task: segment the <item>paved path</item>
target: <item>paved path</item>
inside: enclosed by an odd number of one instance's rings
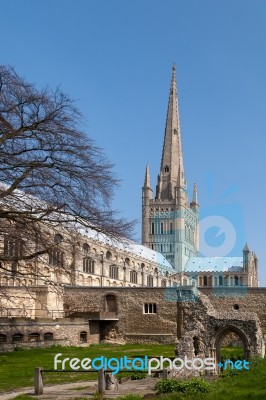
[[[74,399],[80,397],[84,397],[91,398],[96,392],[98,388],[97,381],[89,382],[91,381],[85,382],[83,381],[74,383],[64,384],[49,386],[44,387],[44,394],[40,396],[36,396],[36,399],[51,400],[58,399],[62,400],[67,399]],[[119,385],[118,390],[110,391],[106,391],[105,397],[109,399],[116,398],[116,397],[131,393],[145,395],[143,394],[154,393],[154,387],[157,379],[149,377],[142,380],[132,381],[128,381]],[[9,400],[14,399],[17,395],[25,394],[34,395],[33,388],[26,388],[22,390],[15,391],[11,393],[0,394],[1,400]]]

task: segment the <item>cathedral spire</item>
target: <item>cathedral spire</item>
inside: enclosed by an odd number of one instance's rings
[[[182,148],[178,104],[177,89],[175,71],[176,69],[174,64],[172,70],[172,76],[169,95],[168,106],[165,130],[160,172],[160,184],[157,188],[157,198],[163,200],[170,200],[175,198],[175,187],[177,186],[186,190],[186,185],[184,172],[184,168]]]

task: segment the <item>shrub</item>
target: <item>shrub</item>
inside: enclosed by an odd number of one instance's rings
[[[175,379],[163,379],[156,383],[155,388],[158,394],[168,393],[175,392],[183,392],[183,393],[187,391],[195,393],[206,393],[210,391],[211,389],[211,384],[206,381],[202,379],[197,378],[193,378],[187,381],[179,381]]]
[[[155,390],[156,390],[158,394],[176,392],[183,392],[185,391],[186,383],[185,381],[179,381],[175,379],[163,379],[159,381],[158,381],[155,386]]]
[[[196,378],[192,378],[192,379],[186,382],[186,390],[188,390],[199,393],[199,392],[204,393],[206,393],[210,391],[211,389],[211,384],[205,380],[204,379]]]
[[[145,372],[133,372],[130,376],[132,381],[133,380],[138,380],[143,379],[147,377],[147,373]]]
[[[250,361],[250,365],[253,367],[255,367],[261,365],[263,362],[263,358],[261,356],[257,355],[255,356],[253,356]]]
[[[229,369],[224,370],[220,373],[220,377],[223,378],[227,378],[231,377],[236,376],[243,371],[241,370],[233,369],[229,368]]]

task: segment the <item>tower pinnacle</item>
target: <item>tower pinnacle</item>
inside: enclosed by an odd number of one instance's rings
[[[148,187],[151,188],[150,172],[149,166],[147,163],[146,168],[145,175],[144,186],[144,187]]]

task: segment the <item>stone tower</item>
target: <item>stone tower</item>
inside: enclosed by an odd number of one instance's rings
[[[199,244],[198,212],[197,189],[195,184],[194,186],[192,202],[189,204],[188,200],[187,187],[185,176],[183,158],[180,126],[178,104],[175,71],[175,66],[173,66],[165,130],[160,172],[157,183],[155,199],[153,193],[151,185],[149,166],[146,167],[145,179],[142,191],[142,244],[163,254],[178,272],[182,272],[187,262],[190,257],[197,256]]]

